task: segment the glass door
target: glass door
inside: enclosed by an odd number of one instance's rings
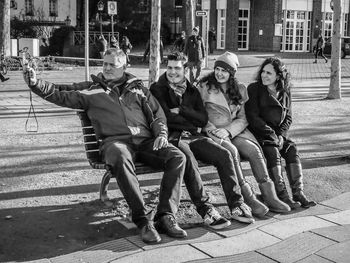
[[[307,29],[308,25],[308,21],[306,16],[309,12],[303,11],[286,10],[286,17],[285,15],[286,20],[284,34],[285,34],[284,39],[284,51],[289,52],[302,52],[307,51],[307,42],[308,36],[307,38],[308,31]]]

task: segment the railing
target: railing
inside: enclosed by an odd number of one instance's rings
[[[73,45],[84,45],[85,43],[85,31],[74,31],[73,34]],[[90,31],[89,34],[89,44],[95,44],[101,34],[99,31]],[[112,42],[110,41],[113,33],[109,32],[102,32],[103,37],[104,36],[108,43]],[[118,42],[119,42],[119,32],[114,32],[114,35]]]

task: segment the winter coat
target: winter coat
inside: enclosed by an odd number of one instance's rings
[[[207,132],[211,130],[219,128],[225,128],[229,133],[230,140],[238,136],[252,141],[257,143],[255,138],[247,128],[248,124],[245,114],[244,104],[248,99],[247,89],[243,84],[239,84],[239,91],[242,97],[238,105],[233,104],[229,105],[224,95],[220,90],[218,91],[215,89],[208,90],[209,86],[208,82],[202,82],[200,85],[200,91],[203,102],[208,113],[209,120],[207,124],[204,129]]]
[[[167,122],[169,130],[169,140],[178,139],[183,131],[187,131],[194,135],[198,135],[198,130],[206,125],[208,120],[208,117],[198,90],[186,80],[187,86],[181,100],[174,92],[167,80],[165,72],[159,79],[158,82],[152,84],[150,88],[151,93],[156,97],[163,109],[167,118]],[[179,108],[179,114],[172,113],[170,110],[174,108]]]
[[[188,61],[191,62],[197,62],[201,61],[205,57],[204,42],[201,36],[196,36],[192,35],[187,39],[186,44],[184,49],[184,53],[188,56]]]
[[[269,93],[267,86],[265,86],[256,82],[249,85],[248,88],[249,101],[245,105],[247,119],[249,124],[249,128],[255,136],[261,145],[271,145],[278,146],[278,136],[280,135],[287,139],[289,129],[292,123],[291,97],[290,93],[284,93],[279,100]]]
[[[111,92],[105,92],[101,85],[93,82],[83,82],[70,85],[58,85],[42,80],[38,80],[37,84],[30,87],[33,92],[48,101],[60,106],[76,109],[80,109],[85,110],[92,123],[96,133],[97,137],[105,142],[116,140],[127,140],[131,139],[134,143],[139,143],[147,139],[163,136],[167,137],[166,119],[163,111],[156,99],[151,94],[147,88],[143,86],[143,83],[132,75],[125,73],[125,82],[120,85],[114,84],[110,84]],[[98,77],[103,78],[102,73]],[[121,87],[121,95],[118,87]]]

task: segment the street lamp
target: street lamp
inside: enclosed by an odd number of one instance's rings
[[[98,11],[99,11],[99,15],[100,31],[101,36],[102,34],[102,12],[104,9],[104,4],[102,0],[100,0],[97,5]]]

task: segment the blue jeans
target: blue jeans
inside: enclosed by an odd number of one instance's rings
[[[188,65],[189,70],[189,74],[190,82],[192,83],[196,80],[194,79],[198,79],[201,73],[202,61],[200,60],[198,61],[188,61],[187,65]],[[196,74],[194,77],[194,67],[196,70]]]
[[[214,165],[217,169],[221,182],[228,206],[231,210],[243,203],[243,199],[239,185],[236,172],[234,167],[232,158],[230,152],[209,138],[202,136],[191,136],[191,139],[181,139],[179,143],[179,148],[185,152],[185,154],[188,159],[188,171],[191,175],[189,179],[184,180],[190,180],[196,184],[191,186],[189,190],[190,194],[196,194],[190,198],[194,198],[193,202],[199,204],[205,202],[206,196],[203,196],[203,188],[196,159],[200,160],[208,164]],[[199,211],[201,215],[203,214]]]
[[[241,157],[249,161],[253,174],[255,178],[258,183],[263,183],[268,181],[269,177],[265,158],[261,148],[257,144],[250,140],[242,137],[237,136],[231,140],[232,144],[236,147]]]
[[[171,144],[157,151],[152,150],[154,139],[151,139],[138,145],[124,141],[117,141],[109,142],[102,146],[101,149],[106,164],[110,166],[113,176],[115,176],[119,187],[123,195],[132,211],[132,221],[140,228],[147,224],[150,219],[147,212],[138,180],[136,176],[134,163],[136,155],[140,161],[152,167],[164,169],[164,174],[161,183],[159,197],[159,202],[156,215],[155,220],[166,214],[171,214],[175,215],[178,209],[181,195],[181,186],[185,168],[186,157],[181,151]]]

